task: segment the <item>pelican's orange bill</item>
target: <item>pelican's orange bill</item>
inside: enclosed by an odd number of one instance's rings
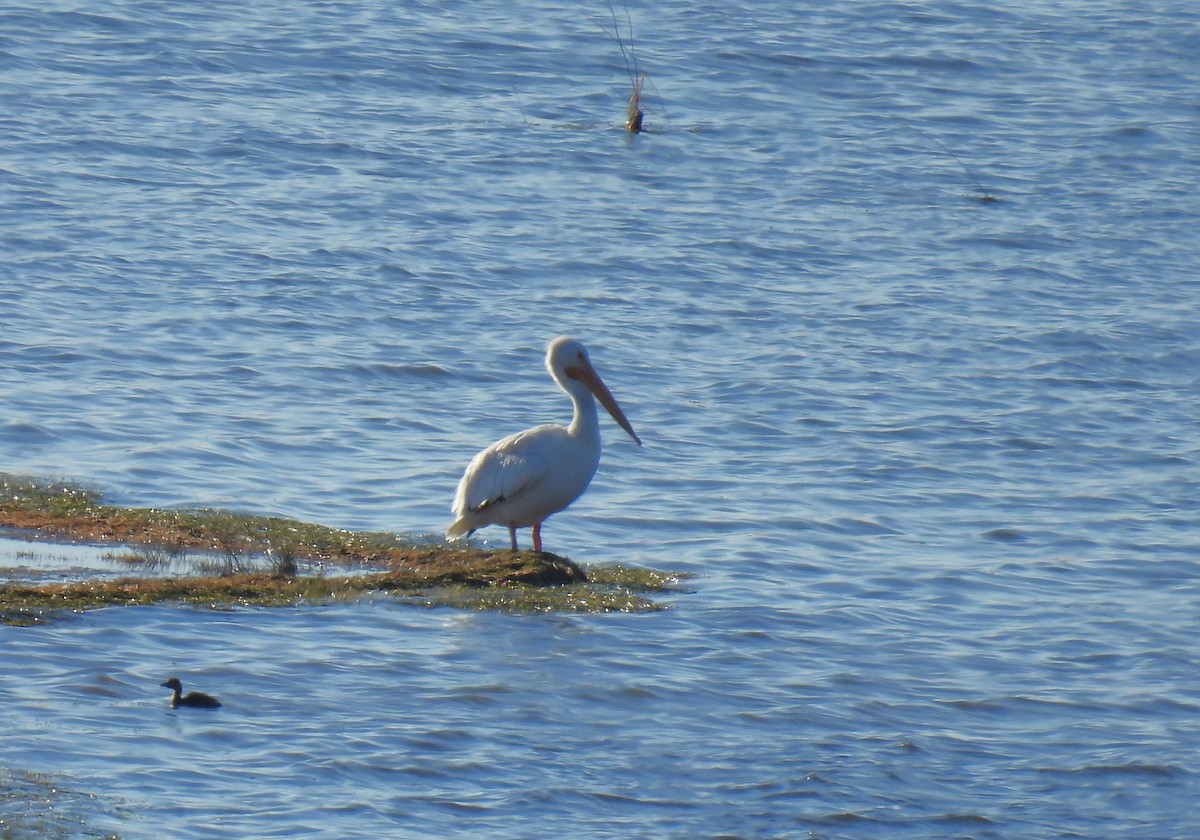
[[[610,391],[590,364],[586,362],[584,366],[570,365],[563,370],[567,375],[584,383],[618,424],[627,432],[637,445],[641,446],[641,442],[624,413]]]

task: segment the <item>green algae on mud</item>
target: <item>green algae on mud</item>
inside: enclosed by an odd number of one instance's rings
[[[34,585],[0,584],[0,622],[15,625],[41,624],[65,614],[113,606],[132,606],[166,602],[208,608],[302,606],[353,600],[379,594],[392,596],[417,605],[521,613],[566,612],[646,612],[665,609],[646,595],[666,591],[677,578],[631,567],[594,567],[599,581],[590,581],[567,559],[545,554],[462,550],[441,552],[443,562],[431,561],[439,552],[427,552],[431,562],[364,574],[327,576],[280,576],[265,572],[246,574],[172,578],[133,578]],[[580,573],[576,582],[545,582],[546,576],[559,577],[553,568],[567,563]],[[647,576],[662,582],[647,585]]]
[[[98,608],[170,602],[215,608],[315,604],[386,594],[422,605],[516,612],[645,612],[664,608],[646,596],[669,590],[683,576],[623,565],[591,566],[586,572],[567,558],[547,553],[499,551],[441,545],[416,545],[389,534],[352,532],[293,520],[206,509],[180,510],[120,507],[104,503],[98,493],[72,485],[0,474],[0,528],[33,532],[56,539],[133,546],[132,555],[152,564],[156,551],[182,558],[190,550],[227,556],[223,574],[90,580],[37,585],[17,583],[0,584],[0,621],[11,624],[36,624],[62,614]],[[369,572],[344,575],[298,575],[296,559],[350,566],[370,566]],[[268,557],[269,571],[247,571],[239,556]]]

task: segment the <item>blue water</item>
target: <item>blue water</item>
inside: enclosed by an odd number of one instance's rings
[[[541,367],[545,341],[564,332],[581,338],[646,445],[639,450],[611,423],[601,468],[584,499],[546,524],[546,547],[585,563],[631,562],[695,574],[661,614],[531,617],[416,609],[387,601],[292,610],[111,609],[36,628],[0,627],[0,769],[44,775],[73,793],[81,833],[192,837],[1194,837],[1200,829],[1200,612],[1200,331],[1200,12],[1183,3],[665,3],[629,5],[648,132],[632,138],[620,128],[630,87],[608,7],[551,2],[306,3],[39,4],[0,11],[0,471],[77,480],[131,505],[213,505],[429,538],[446,528],[454,485],[471,454],[497,437],[570,412]],[[170,713],[159,681],[173,674],[226,703],[214,714]]]

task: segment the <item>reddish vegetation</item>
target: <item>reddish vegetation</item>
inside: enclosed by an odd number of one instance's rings
[[[48,536],[76,542],[107,542],[165,546],[201,550],[213,548],[213,540],[196,530],[190,530],[167,524],[150,522],[141,517],[133,519],[118,512],[110,515],[88,515],[70,516],[59,513],[33,510],[0,510],[0,527],[18,530],[33,530]]]

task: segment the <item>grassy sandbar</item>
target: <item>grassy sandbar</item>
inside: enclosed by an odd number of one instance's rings
[[[99,493],[73,485],[0,474],[0,528],[16,533],[23,531],[65,541],[120,545],[148,559],[164,554],[176,559],[197,552],[226,558],[220,573],[174,577],[153,576],[40,584],[14,582],[0,585],[0,621],[19,624],[39,623],[57,614],[103,607],[172,602],[212,607],[293,605],[359,598],[376,592],[403,596],[425,605],[519,612],[567,612],[648,611],[663,608],[646,596],[669,590],[680,576],[652,570],[618,565],[592,567],[586,572],[567,558],[547,553],[500,551],[444,545],[413,545],[391,534],[354,532],[300,521],[209,509],[186,510],[121,507],[105,503]],[[367,573],[298,575],[296,561],[318,561],[329,566],[371,567]],[[247,557],[265,558],[265,565],[242,563]]]

